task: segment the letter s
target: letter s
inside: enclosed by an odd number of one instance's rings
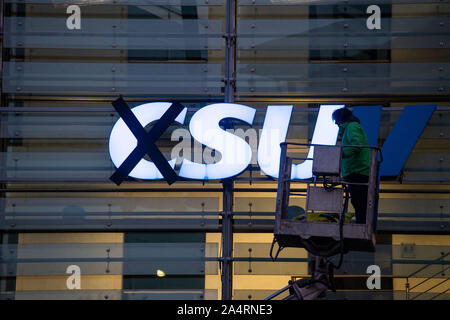
[[[190,122],[189,129],[192,135],[196,140],[210,148],[216,150],[221,153],[222,158],[216,164],[206,164],[194,163],[187,159],[183,159],[179,173],[179,176],[192,179],[209,180],[228,178],[236,175],[245,170],[251,161],[252,153],[251,147],[243,139],[220,128],[219,123],[222,119],[231,118],[241,120],[251,125],[253,121],[256,111],[255,109],[244,105],[228,103],[218,103],[203,107],[194,114]]]

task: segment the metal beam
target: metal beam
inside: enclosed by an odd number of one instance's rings
[[[222,226],[222,250],[223,254],[221,259],[222,265],[222,300],[231,300],[233,291],[232,288],[233,268],[232,269],[233,248],[233,181],[228,179],[223,182],[223,203]],[[236,0],[226,0],[226,32],[224,36],[226,43],[225,70],[224,84],[225,102],[230,103],[234,102],[235,91],[236,81],[235,83],[236,71],[236,41],[237,5]],[[225,129],[229,129],[233,126],[231,121],[225,122]]]
[[[163,188],[159,187],[155,188],[126,188],[122,189],[118,188],[76,188],[72,189],[54,188],[25,188],[22,187],[18,188],[1,188],[0,192],[17,193],[29,193],[33,192],[40,193],[48,192],[53,193],[98,193],[113,193],[118,192],[122,193],[133,192],[165,192],[169,193],[176,192],[190,192],[213,193],[224,192],[223,188],[176,188]],[[378,193],[397,194],[450,194],[450,189],[381,189]],[[253,192],[276,193],[278,188],[241,188],[233,188],[233,192]],[[299,193],[306,192],[306,188],[293,188],[289,191]]]
[[[232,286],[233,266],[232,262],[233,256],[233,180],[228,180],[223,183],[224,188],[223,195],[222,229],[222,255],[221,259],[222,265],[222,300],[232,300]]]
[[[80,113],[84,114],[89,113],[115,113],[114,108],[108,107],[84,107],[80,108],[70,107],[0,107],[0,113],[64,113]],[[244,102],[282,102],[286,103],[289,102],[294,103],[299,102],[294,99],[284,100],[272,99],[254,100],[256,99],[244,100],[235,99],[235,101]],[[296,107],[295,112],[318,112],[319,108],[317,107]],[[405,107],[382,107],[382,111],[403,111]],[[435,111],[450,111],[450,106],[437,106]],[[193,112],[197,111],[202,107],[188,107],[188,112]],[[251,106],[257,110],[266,111],[266,106]],[[203,102],[207,103],[217,101],[194,101],[198,103]],[[187,102],[184,99],[183,102]],[[368,100],[366,103],[370,103]]]

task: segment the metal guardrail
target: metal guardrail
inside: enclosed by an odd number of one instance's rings
[[[406,277],[405,292],[406,296],[406,300],[414,300],[435,288],[448,281],[450,278],[444,279],[444,280],[422,292],[410,299],[411,290],[412,290],[432,280],[432,279],[436,279],[437,275],[445,273],[450,267],[450,266],[446,267],[445,269],[438,272],[429,277],[417,284],[410,288],[409,279],[414,276],[431,266],[436,264],[430,263],[420,268]],[[450,255],[450,252],[444,253],[442,252],[441,256],[432,262],[436,262],[442,260],[446,257]],[[431,298],[431,300],[449,291],[450,289],[448,289],[443,292]]]

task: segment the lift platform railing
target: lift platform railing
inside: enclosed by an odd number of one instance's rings
[[[366,251],[375,251],[375,240],[378,198],[379,165],[382,160],[381,150],[377,147],[354,145],[337,145],[333,146],[284,142],[280,144],[281,148],[280,166],[277,195],[274,235],[274,242],[278,243],[280,249],[287,247],[302,247],[315,255],[327,257],[337,254],[343,250]],[[314,180],[302,181],[307,183],[306,206],[306,215],[314,211],[332,212],[340,215],[339,223],[333,222],[311,221],[296,221],[289,218],[288,213],[289,206],[290,188],[292,172],[293,160],[313,161],[313,172],[315,176]],[[353,183],[343,180],[340,176],[342,148],[366,148],[370,150],[370,162],[368,183]],[[366,224],[343,223],[348,204],[348,193],[346,188],[350,185],[367,185]],[[288,146],[315,147],[313,159],[288,157]],[[318,185],[320,176],[322,176],[323,188]]]
[[[289,285],[266,298],[270,300],[289,288],[289,296],[284,300],[311,300],[326,296],[326,292],[330,289],[335,291],[334,280],[334,269],[338,269],[342,264],[344,254],[350,250],[361,251],[375,251],[375,238],[378,200],[379,164],[382,159],[380,148],[369,146],[350,146],[346,145],[332,146],[313,144],[289,143],[285,142],[280,144],[281,150],[274,232],[274,239],[270,252],[272,260],[276,259],[280,251],[286,247],[299,247],[304,248],[314,256],[310,267],[312,275],[310,279],[303,279],[289,283]],[[305,219],[293,220],[288,216],[290,195],[299,195],[290,191],[290,186],[293,174],[293,160],[312,161],[312,170],[314,177],[312,182],[306,181],[307,185]],[[352,183],[341,179],[341,160],[343,148],[370,149],[370,156],[369,175],[366,183]],[[365,217],[365,223],[344,223],[349,199],[347,187],[353,185],[367,185],[367,201]],[[288,145],[314,148],[313,159],[288,157]],[[316,211],[337,215],[339,221],[309,221],[307,214]],[[329,260],[329,257],[340,253],[340,258],[337,266]],[[276,241],[279,247],[274,259],[272,253]],[[323,188],[317,186],[318,178],[323,176]]]

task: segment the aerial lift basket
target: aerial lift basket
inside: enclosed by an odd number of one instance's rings
[[[300,247],[305,249],[316,256],[329,257],[343,251],[375,251],[375,243],[378,196],[378,178],[379,164],[382,160],[380,148],[368,146],[332,146],[308,144],[290,143],[281,143],[281,153],[276,208],[274,235],[274,242],[278,242],[279,250],[286,247]],[[346,147],[359,148],[370,148],[370,166],[368,182],[364,184],[368,186],[366,224],[343,223],[344,214],[348,206],[348,194],[345,190],[350,183],[341,179],[340,174],[342,148]],[[288,217],[289,195],[298,195],[290,190],[292,168],[293,160],[300,158],[288,157],[288,146],[304,146],[314,148],[313,165],[313,173],[315,177],[314,182],[307,182],[306,205],[306,213],[315,212],[323,212],[339,214],[341,218],[339,222],[298,221]],[[320,183],[319,177],[322,177],[323,187]],[[302,159],[306,161],[311,161],[311,159]],[[379,160],[378,153],[380,153],[380,162]]]

